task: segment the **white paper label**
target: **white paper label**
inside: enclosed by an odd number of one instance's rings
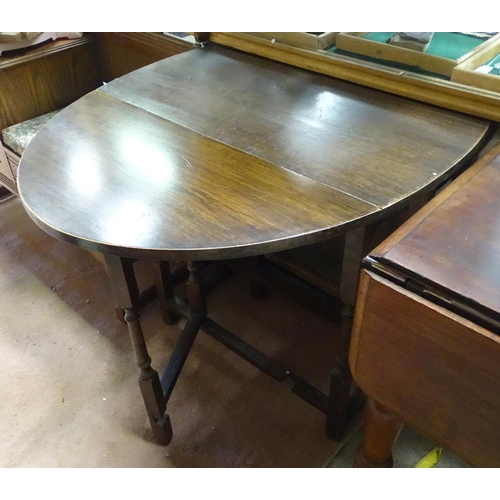
[[[488,73],[492,71],[493,69],[493,67],[488,65],[484,65],[479,67],[475,70],[475,72],[484,73]]]

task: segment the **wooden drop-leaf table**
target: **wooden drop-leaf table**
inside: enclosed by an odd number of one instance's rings
[[[200,327],[276,379],[289,381],[297,394],[327,414],[327,434],[338,440],[347,426],[351,381],[347,359],[360,265],[366,249],[366,226],[421,200],[469,163],[483,145],[490,125],[486,121],[359,86],[229,49],[210,45],[154,63],[115,80],[71,104],[47,124],[28,146],[19,164],[19,194],[28,213],[39,226],[57,239],[103,254],[117,302],[124,310],[140,371],[139,383],[157,441],[167,444],[173,435],[165,406]],[[329,239],[346,234],[339,296],[343,306],[341,331],[343,348],[336,358],[332,352],[332,373],[329,394],[324,394],[245,343],[209,318],[199,268],[200,261],[234,259],[277,252]],[[125,259],[149,259],[157,263],[163,309],[187,317],[187,323],[162,378],[153,369],[123,269]],[[168,261],[188,261],[188,304],[174,296]]]

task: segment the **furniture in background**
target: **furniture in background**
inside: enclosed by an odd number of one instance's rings
[[[69,33],[45,33],[46,42],[41,45],[26,46],[17,50],[5,50],[0,57],[0,130],[3,152],[0,168],[0,183],[17,195],[16,177],[19,161],[23,151],[36,132],[59,110],[106,82],[138,68],[194,47],[192,43],[160,33],[126,33],[116,32],[87,34],[77,39],[50,41],[57,35],[74,35]],[[31,41],[40,41],[43,37],[31,37]]]
[[[409,220],[365,259],[360,281],[350,354],[350,366],[356,382],[370,398],[366,413],[364,440],[354,464],[359,467],[392,467],[392,447],[404,422],[475,467],[500,467],[500,433],[498,422],[500,411],[500,374],[498,369],[500,358],[500,199],[500,147],[495,147]]]
[[[367,226],[417,202],[463,168],[481,148],[489,130],[488,122],[210,44],[136,70],[83,97],[51,120],[28,145],[19,167],[20,196],[28,213],[41,228],[56,238],[103,254],[118,305],[123,306],[140,371],[139,383],[157,441],[167,444],[172,436],[166,405],[186,358],[200,328],[279,381],[287,381],[298,395],[327,415],[327,435],[339,440],[355,408],[347,357],[359,272],[368,236]],[[342,305],[342,346],[336,358],[332,352],[332,373],[329,394],[322,392],[213,321],[207,312],[199,262],[259,256],[327,240],[345,234],[339,294]],[[121,265],[125,258],[154,260],[162,285],[158,291],[165,311],[187,317],[188,321],[162,378],[153,368],[142,333],[138,313],[123,285],[126,281]],[[174,295],[168,261],[188,261],[188,303]]]
[[[6,128],[1,132],[2,148],[5,159],[7,168],[2,169],[0,165],[0,171],[3,176],[1,179],[5,185],[9,188],[12,193],[18,194],[17,185],[17,171],[20,159],[25,149],[29,143],[44,125],[60,111],[57,110]]]
[[[16,177],[20,155],[28,140],[40,124],[46,119],[45,115],[65,107],[101,84],[95,48],[95,41],[89,36],[84,36],[78,39],[49,41],[43,44],[14,51],[5,51],[0,58],[0,133],[12,125],[22,124],[15,135],[13,129],[8,137],[4,136],[7,141],[1,143],[6,159],[6,165],[1,165],[0,182],[13,192],[17,194]]]
[[[102,81],[109,82],[125,74],[165,58],[193,49],[195,44],[175,36],[171,36],[157,32],[92,32],[97,44],[97,50]]]
[[[493,67],[500,59],[500,34],[495,34],[492,38],[479,40],[460,33],[435,33],[432,44],[438,42],[433,54],[427,54],[385,43],[395,33],[371,32],[362,32],[287,33],[288,37],[268,36],[264,33],[210,32],[197,35],[208,43],[215,43],[355,83],[492,120],[500,121],[500,79],[499,70]],[[335,40],[329,47],[322,46],[321,39]],[[491,67],[486,74],[483,70],[485,66]],[[465,43],[460,38],[469,39]]]
[[[80,38],[84,34],[80,32],[0,32],[0,57],[4,51],[11,51],[35,46],[47,41],[53,41],[61,38],[70,39],[75,39]]]
[[[95,39],[87,35],[75,40],[59,40],[31,48],[26,48],[21,51],[4,52],[0,59],[0,130],[10,126],[65,107],[101,84],[96,53]]]

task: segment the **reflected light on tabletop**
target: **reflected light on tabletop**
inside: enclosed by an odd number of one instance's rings
[[[72,182],[82,194],[89,195],[95,194],[100,189],[101,182],[98,164],[94,158],[85,153],[81,153],[74,156],[71,161],[71,167],[69,171]]]
[[[151,236],[151,230],[155,223],[155,217],[149,208],[147,203],[136,199],[124,200],[108,215],[105,225],[105,230],[108,237],[120,242],[124,246],[135,247],[141,245],[148,245],[148,240]]]
[[[125,137],[121,145],[130,166],[138,169],[147,181],[156,182],[166,183],[173,180],[175,167],[174,160],[164,151],[156,147],[151,140],[144,140],[135,134]]]

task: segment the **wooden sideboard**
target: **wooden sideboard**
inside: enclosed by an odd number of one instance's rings
[[[102,84],[98,64],[95,39],[91,36],[86,35],[79,39],[48,41],[39,45],[13,51],[4,52],[0,58],[0,133],[7,127],[36,118],[47,113],[63,108]],[[1,151],[0,166],[0,182],[13,192],[17,192],[15,171],[19,160],[18,154],[8,148],[0,146]]]
[[[162,33],[148,32],[94,32],[93,35],[96,40],[99,63],[102,80],[108,82],[125,74],[157,61],[193,49],[195,45],[186,41]]]
[[[95,40],[90,35],[74,40],[58,40],[33,47],[4,53],[0,58],[0,131],[9,126],[25,121],[66,106],[102,84],[98,64]]]
[[[143,66],[178,53],[192,49],[194,45],[160,33],[116,33],[87,33],[82,38],[74,40],[60,40],[45,43],[41,45],[4,53],[0,58],[0,131],[7,127],[64,107],[106,82]]]

